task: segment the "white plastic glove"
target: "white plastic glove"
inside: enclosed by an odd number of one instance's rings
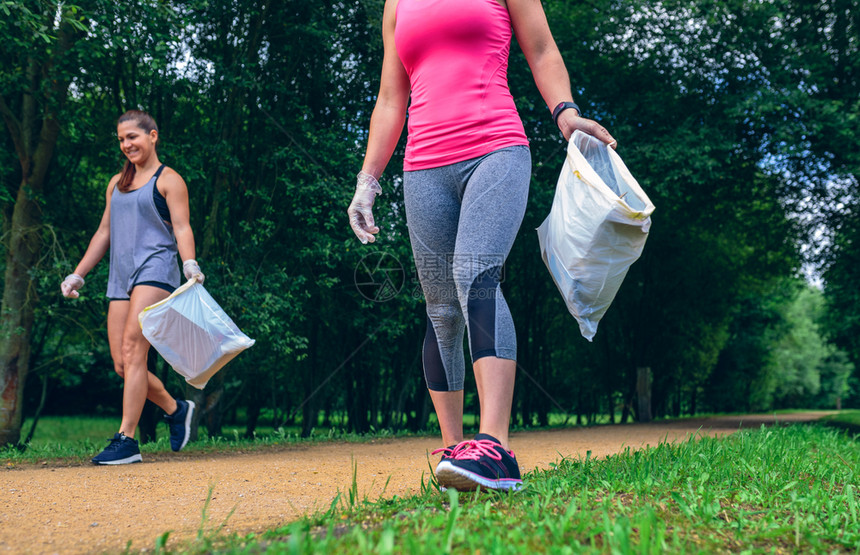
[[[376,179],[371,175],[362,171],[358,173],[355,195],[348,209],[349,222],[352,229],[360,241],[364,244],[375,241],[375,234],[379,232],[379,228],[375,224],[372,212],[375,196],[382,193],[381,187]]]
[[[183,271],[185,278],[189,280],[195,278],[198,283],[202,284],[205,280],[205,276],[202,272],[196,260],[192,259],[189,259],[183,262]]]
[[[78,298],[79,294],[78,290],[84,285],[85,281],[81,276],[73,273],[65,277],[63,282],[61,284],[61,291],[63,296],[69,298]]]

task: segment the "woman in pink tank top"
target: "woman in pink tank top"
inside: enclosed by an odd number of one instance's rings
[[[427,303],[428,324],[423,353],[425,378],[440,424],[443,446],[436,476],[442,486],[463,490],[478,488],[520,489],[520,471],[507,441],[516,368],[516,347],[512,321],[499,284],[500,271],[525,212],[530,171],[528,142],[506,81],[511,36],[515,34],[529,64],[538,88],[565,140],[578,128],[615,147],[613,136],[597,122],[583,118],[573,101],[568,75],[539,0],[386,0],[383,17],[384,56],[379,94],[371,118],[366,153],[353,200],[348,210],[351,227],[362,243],[373,242],[378,231],[371,212],[375,196],[383,191],[377,181],[392,155],[408,117],[408,132],[404,166],[404,192],[408,225],[417,269]],[[463,441],[463,332],[467,330],[480,403],[480,434]]]

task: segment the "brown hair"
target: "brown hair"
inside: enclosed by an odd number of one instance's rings
[[[137,126],[148,134],[153,130],[158,131],[157,125],[153,117],[145,111],[139,110],[129,110],[120,116],[117,121],[117,125],[124,122],[131,121],[135,122]],[[124,192],[129,189],[135,175],[136,170],[135,165],[126,159],[118,182],[116,186],[119,190]]]

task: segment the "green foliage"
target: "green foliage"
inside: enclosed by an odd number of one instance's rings
[[[113,135],[116,116],[128,108],[147,108],[160,124],[159,157],[187,179],[198,252],[210,292],[258,344],[231,363],[207,392],[213,409],[253,434],[257,426],[297,426],[305,436],[316,426],[336,421],[361,434],[373,428],[423,429],[430,412],[421,377],[420,351],[425,317],[411,257],[400,186],[402,143],[382,179],[383,191],[374,214],[384,230],[375,246],[359,246],[344,217],[363,150],[381,68],[381,0],[336,2],[194,0],[129,4],[90,0],[63,5],[58,21],[55,1],[2,2],[0,92],[16,110],[30,58],[47,59],[61,23],[83,35],[55,70],[72,81],[58,114],[60,136],[39,205],[46,227],[44,262],[31,270],[38,301],[25,406],[32,415],[46,384],[48,413],[116,412],[120,380],[114,376],[104,334],[106,263],[89,276],[81,300],[60,300],[56,285],[81,256],[103,210],[105,184],[121,166]],[[504,287],[518,329],[519,365],[514,414],[519,425],[547,424],[551,410],[581,422],[634,417],[636,367],[653,368],[655,415],[722,409],[758,409],[791,403],[829,405],[850,386],[849,363],[857,367],[856,212],[853,208],[818,209],[829,221],[834,236],[828,256],[826,332],[848,358],[823,343],[816,318],[801,324],[802,308],[790,313],[785,283],[802,265],[799,244],[822,220],[797,216],[807,207],[856,197],[858,158],[850,147],[858,136],[856,13],[857,0],[817,0],[811,3],[678,0],[663,3],[598,1],[589,3],[551,2],[545,7],[581,107],[619,138],[619,152],[658,208],[643,258],[633,266],[593,345],[582,340],[540,260],[534,230],[548,212],[565,147],[540,100],[522,53],[513,46],[508,79],[531,142],[534,170],[528,211],[507,266]],[[367,301],[353,285],[361,257],[383,253],[391,254],[405,270],[401,292],[385,303]],[[20,182],[11,137],[3,134],[0,150],[0,200],[9,210]],[[466,410],[478,412],[470,382]]]
[[[824,299],[821,291],[807,286],[799,290],[795,299],[784,308],[785,312],[783,316],[786,328],[781,336],[774,339],[771,346],[773,373],[778,376],[775,391],[777,405],[784,407],[796,406],[817,397],[821,407],[832,408],[849,394],[849,378],[854,369],[844,352],[827,342],[820,330],[820,323],[824,316]]]
[[[847,206],[842,206],[842,213],[836,221],[830,255],[825,274],[825,296],[827,307],[823,325],[826,334],[846,353],[848,360],[856,370],[860,369],[860,294],[857,287],[860,277],[860,224],[858,224],[858,211],[860,204],[856,198]],[[860,388],[855,386],[853,400],[857,401],[860,394]],[[860,380],[860,376],[855,372],[852,377],[856,385]]]
[[[828,341],[822,332],[821,323],[826,314],[823,292],[797,279],[783,281],[765,295],[746,299],[733,323],[732,335],[709,382],[709,389],[715,393],[708,401],[708,407],[718,411],[756,411],[798,406],[829,408],[841,408],[841,404],[851,393],[850,377],[854,369],[844,352]]]
[[[786,406],[795,405],[796,400],[816,395],[820,388],[820,367],[827,355],[827,346],[818,332],[815,320],[820,316],[822,296],[819,292],[808,288],[800,291],[795,301],[788,306],[785,316],[789,329],[773,346],[773,364],[782,376],[775,395],[786,400]]]

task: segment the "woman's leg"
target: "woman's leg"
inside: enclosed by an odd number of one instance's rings
[[[525,212],[530,178],[530,157],[528,149],[520,146],[494,152],[470,163],[468,179],[462,200],[453,267],[459,302],[467,324],[469,343],[477,385],[481,411],[480,431],[473,441],[465,443],[448,458],[443,458],[436,469],[436,476],[442,486],[469,491],[479,487],[517,491],[522,485],[520,470],[513,453],[508,448],[508,434],[516,367],[516,339],[512,317],[500,287],[504,262],[509,253]]]
[[[144,338],[138,320],[138,315],[144,308],[167,297],[169,293],[161,288],[139,284],[133,289],[127,306],[121,339],[120,351],[121,369],[124,380],[123,401],[123,415],[120,431],[128,437],[134,437],[146,398],[151,400],[168,414],[175,412],[178,404],[166,390],[162,382],[147,369],[147,357],[150,346],[149,342]],[[112,342],[111,349],[113,356],[114,346]],[[109,338],[113,335],[109,328]],[[111,302],[111,309],[115,302]]]
[[[463,441],[463,385],[465,374],[465,361],[463,349],[465,322],[459,303],[451,266],[453,259],[460,205],[461,179],[447,168],[437,169],[408,172],[404,174],[404,194],[408,228],[417,272],[427,304],[427,326],[423,349],[423,364],[426,383],[438,418],[444,446],[450,446]]]
[[[495,437],[507,450],[509,426],[516,370],[516,338],[512,316],[502,293],[503,266],[512,246],[525,213],[531,170],[530,153],[524,146],[497,151],[483,158],[471,173],[463,197],[454,262],[454,274],[462,309],[465,315],[480,404],[480,432]]]
[[[463,405],[464,393],[462,389],[455,391],[440,391],[428,390],[439,422],[443,445],[449,447],[458,444],[463,441]]]
[[[114,370],[120,377],[124,378],[122,355],[122,339],[125,328],[129,307],[129,300],[112,300],[109,304],[107,323],[107,330],[111,356],[114,364]]]
[[[109,305],[107,324],[108,337],[111,355],[114,365],[114,370],[120,377],[124,378],[122,354],[122,341],[128,316],[130,300],[112,300]],[[163,409],[169,414],[176,410],[176,401],[166,391],[161,381],[152,373],[148,371],[147,399]]]
[[[516,362],[512,360],[488,356],[474,361],[473,366],[475,374],[480,405],[480,432],[495,437],[505,449],[509,449],[509,428],[515,380]]]

